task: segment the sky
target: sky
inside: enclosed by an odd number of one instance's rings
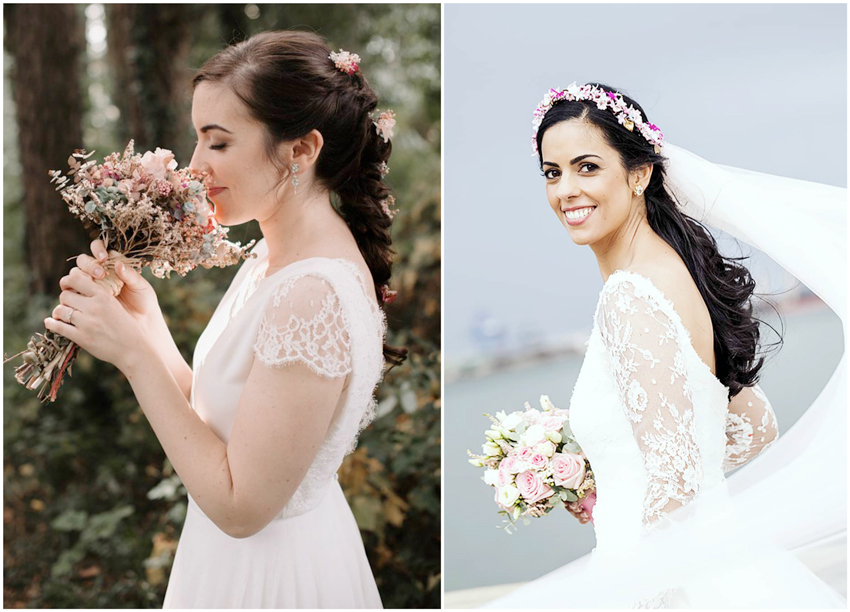
[[[838,186],[846,188],[846,4],[654,4],[445,5],[444,14],[444,188],[445,361],[449,366],[492,347],[473,338],[473,321],[484,321],[489,334],[502,335],[503,346],[516,347],[534,340],[587,336],[602,280],[591,248],[574,245],[546,201],[544,183],[530,145],[532,112],[549,88],[590,81],[607,83],[636,99],[669,141],[715,163]],[[726,255],[754,254],[751,270],[765,292],[786,289],[794,283],[779,267],[754,249],[719,236]]]

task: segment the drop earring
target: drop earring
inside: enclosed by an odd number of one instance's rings
[[[291,166],[291,171],[293,175],[292,182],[293,189],[295,194],[297,194],[297,189],[299,181],[297,173],[299,169],[299,164],[294,162]]]

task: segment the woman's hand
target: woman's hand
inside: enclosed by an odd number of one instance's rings
[[[132,316],[145,328],[149,330],[154,328],[154,323],[163,319],[157,296],[151,284],[140,274],[129,268],[125,283],[117,297],[118,300],[128,313]],[[109,258],[104,243],[99,239],[91,242],[91,250],[94,257],[84,254],[77,256],[77,267],[95,280],[105,278],[107,272],[104,266]],[[117,251],[112,251],[113,256],[118,255]]]
[[[106,286],[95,282],[90,275],[76,266],[69,274],[60,280],[60,286],[63,290],[60,296],[60,305],[53,309],[52,318],[44,319],[47,329],[68,338],[99,359],[111,363],[126,373],[128,367],[142,358],[145,351],[152,350],[148,343],[149,339],[140,321],[124,307]],[[132,272],[122,262],[118,262],[115,269],[119,279],[129,284],[133,282]]]

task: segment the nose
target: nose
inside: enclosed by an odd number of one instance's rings
[[[562,175],[558,183],[556,191],[556,195],[561,202],[566,202],[575,197],[580,193],[576,181],[572,181],[568,175]]]

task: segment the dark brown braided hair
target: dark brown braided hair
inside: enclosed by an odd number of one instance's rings
[[[359,69],[349,74],[338,69],[329,57],[331,50],[320,35],[302,31],[266,31],[224,49],[208,60],[198,71],[192,81],[193,88],[203,81],[224,83],[246,104],[252,117],[266,126],[266,148],[269,158],[283,167],[284,161],[276,158],[278,143],[303,137],[315,128],[323,135],[324,143],[316,164],[315,178],[334,195],[339,212],[346,221],[371,272],[379,305],[383,308],[385,301],[383,287],[389,283],[394,253],[390,233],[391,220],[381,204],[391,195],[382,171],[391,153],[392,144],[379,136],[372,119],[379,100]],[[397,366],[406,359],[407,349],[385,345],[383,354],[389,363]]]

